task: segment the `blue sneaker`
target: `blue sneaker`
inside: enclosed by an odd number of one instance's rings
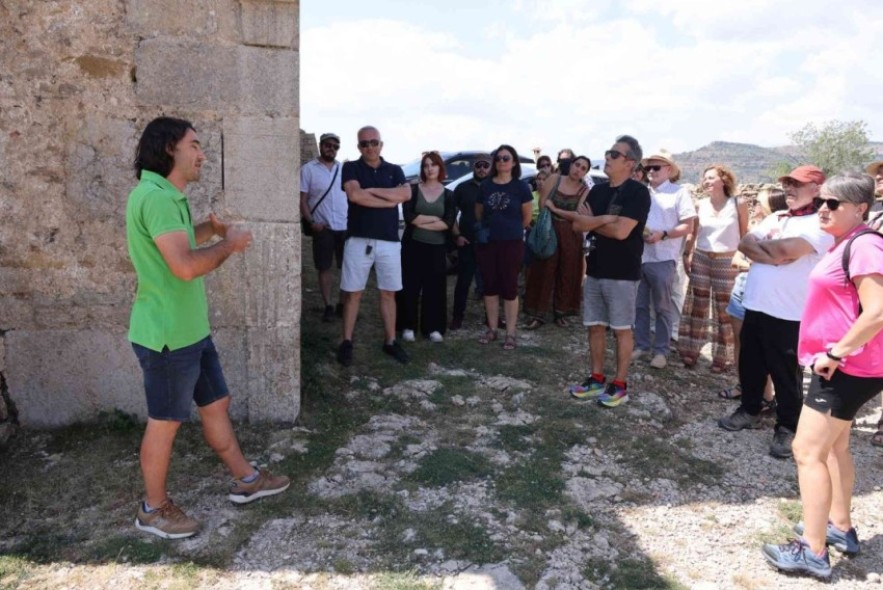
[[[816,556],[802,538],[781,545],[763,544],[762,552],[767,561],[779,570],[791,573],[805,573],[820,578],[830,578],[832,571],[827,549],[822,557]]]
[[[850,528],[849,531],[843,532],[837,528],[829,521],[827,525],[826,540],[826,544],[833,547],[842,553],[849,556],[859,555],[860,551],[860,545],[855,528]],[[804,522],[799,522],[792,528],[796,533],[802,536],[804,532]]]
[[[590,375],[587,380],[580,384],[570,386],[568,390],[571,396],[577,399],[592,399],[596,398],[604,393],[606,383],[606,379],[599,381]]]
[[[613,383],[609,383],[604,393],[597,398],[597,403],[605,407],[616,407],[619,405],[628,401],[628,394],[626,389]]]

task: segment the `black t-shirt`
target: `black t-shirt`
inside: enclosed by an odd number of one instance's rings
[[[459,228],[460,232],[470,243],[474,241],[474,227],[476,219],[475,214],[475,205],[480,196],[480,183],[473,178],[458,185],[454,191],[454,201],[460,213],[459,223]]]
[[[589,193],[587,201],[594,215],[613,214],[637,220],[637,224],[624,240],[617,240],[594,233],[595,247],[587,258],[587,276],[600,279],[629,280],[640,280],[641,266],[644,243],[642,235],[650,208],[651,198],[648,188],[640,182],[630,179],[615,188],[608,183],[595,184]]]
[[[399,210],[397,206],[382,208],[363,207],[350,201],[348,208],[348,236],[399,242]],[[362,188],[395,188],[406,183],[401,167],[387,162],[381,158],[381,164],[376,168],[371,168],[360,157],[357,161],[344,162],[341,174],[341,187],[349,180],[357,180]]]

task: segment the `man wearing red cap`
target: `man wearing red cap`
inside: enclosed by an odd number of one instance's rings
[[[759,417],[767,375],[772,377],[777,403],[777,419],[770,454],[779,459],[792,457],[791,446],[802,406],[802,377],[796,354],[801,316],[806,298],[809,274],[824,252],[833,245],[833,238],[821,230],[813,201],[825,180],[825,174],[815,166],[803,165],[779,179],[786,193],[787,211],[770,215],[741,239],[739,250],[752,260],[742,301],[746,311],[741,334],[739,377],[742,388],[741,405],[732,415],[721,418],[718,425],[730,431],[761,427]]]

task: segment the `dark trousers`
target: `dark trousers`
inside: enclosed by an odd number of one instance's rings
[[[472,244],[468,244],[462,247],[458,247],[458,271],[456,283],[454,291],[453,316],[461,318],[465,315],[466,308],[470,287],[474,278],[479,279],[477,275],[477,262],[475,254],[475,249]],[[476,281],[480,286],[480,281]]]
[[[797,359],[797,350],[800,322],[782,320],[757,311],[746,310],[740,337],[741,342],[740,351],[739,376],[742,389],[741,406],[749,414],[755,416],[760,413],[763,394],[768,374],[773,380],[777,404],[777,417],[776,426],[783,426],[795,432],[803,403],[802,388],[802,374]]]
[[[426,336],[435,330],[444,335],[446,327],[447,304],[446,271],[446,246],[425,244],[412,239],[402,242],[402,274],[403,286],[397,311],[399,328],[418,331],[418,308],[419,310],[419,332]]]

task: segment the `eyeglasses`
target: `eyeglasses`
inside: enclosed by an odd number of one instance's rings
[[[362,140],[358,142],[358,147],[363,149],[369,147],[378,147],[380,144],[380,140],[376,139],[372,139],[368,140]]]
[[[512,160],[512,157],[508,155],[499,155],[495,157],[495,161],[498,162],[508,162]]]
[[[322,146],[324,148],[329,148],[334,150],[338,150],[340,148],[340,144],[334,143],[323,143]]]
[[[651,171],[656,172],[660,171],[663,166],[661,165],[647,165],[649,166],[645,166],[642,168],[646,171]]]
[[[819,197],[813,198],[813,204],[816,209],[820,209],[824,203],[830,211],[836,211],[840,206],[843,201],[838,200],[833,198],[826,199]]]
[[[631,159],[627,155],[615,150],[609,150],[605,152],[605,157],[608,157],[613,160],[617,160],[621,157],[625,159]]]
[[[480,169],[486,169],[490,168],[490,163],[485,161],[479,161],[474,163],[474,167]]]

